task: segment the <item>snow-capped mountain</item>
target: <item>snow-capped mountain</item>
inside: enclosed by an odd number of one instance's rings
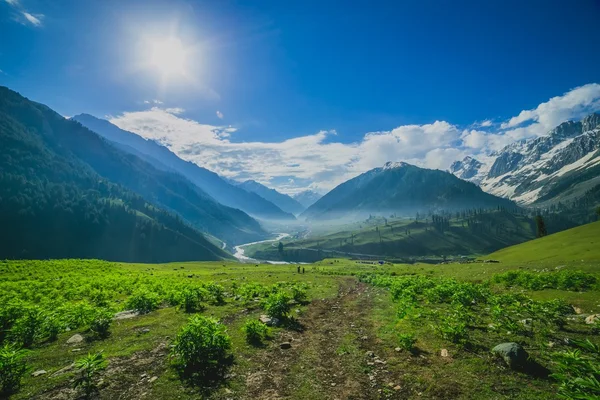
[[[460,178],[479,184],[484,191],[495,195],[509,198],[523,204],[561,199],[574,198],[582,194],[592,185],[600,184],[600,114],[593,113],[580,121],[570,121],[562,123],[543,137],[515,142],[492,154],[485,163],[470,157],[452,164],[450,171]]]

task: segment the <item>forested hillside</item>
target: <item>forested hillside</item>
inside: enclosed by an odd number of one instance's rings
[[[45,106],[30,101],[7,88],[0,88],[0,141],[3,151],[0,155],[0,223],[3,228],[0,234],[0,258],[59,258],[70,257],[101,258],[111,260],[155,262],[174,260],[216,260],[228,255],[208,241],[200,232],[192,228],[178,217],[148,203],[144,198],[98,174],[90,165],[79,158],[76,153],[88,152],[90,161],[97,161],[97,167],[103,156],[114,163],[114,175],[122,174],[123,179],[140,179],[121,166],[140,161],[122,159],[117,151],[96,135],[74,122],[68,121]],[[142,188],[151,186],[150,179],[137,182]]]

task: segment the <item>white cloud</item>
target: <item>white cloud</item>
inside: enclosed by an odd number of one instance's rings
[[[6,2],[7,3],[13,6],[15,6],[19,5],[19,1],[17,0],[5,0]]]
[[[323,192],[346,180],[370,169],[381,166],[388,161],[405,161],[419,166],[446,170],[453,161],[472,155],[484,159],[488,152],[499,149],[513,141],[546,133],[561,122],[600,109],[600,85],[590,84],[575,89],[541,104],[533,110],[526,110],[507,120],[495,131],[490,130],[495,124],[488,120],[473,124],[467,129],[462,129],[446,121],[436,121],[429,124],[400,126],[392,130],[366,133],[358,142],[344,143],[327,140],[336,135],[336,131],[323,131],[278,142],[235,142],[230,140],[230,134],[237,131],[230,126],[217,126],[205,124],[182,117],[182,108],[162,108],[155,106],[146,111],[126,112],[109,120],[121,128],[161,142],[184,159],[197,163],[226,177],[242,181],[251,179],[271,185],[287,193],[294,193],[307,188]],[[477,126],[487,130],[472,129]]]
[[[23,11],[22,14],[27,21],[33,25],[37,27],[37,26],[41,26],[42,22],[41,20],[44,16],[41,14],[36,14],[35,16],[31,14],[28,12]]]
[[[220,119],[223,119],[224,117],[223,113],[217,110],[216,112],[216,116]]]

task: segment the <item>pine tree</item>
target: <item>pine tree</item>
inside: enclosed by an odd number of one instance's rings
[[[545,225],[544,219],[541,215],[537,215],[535,218],[536,226],[536,234],[538,238],[540,238],[547,235],[547,231]]]

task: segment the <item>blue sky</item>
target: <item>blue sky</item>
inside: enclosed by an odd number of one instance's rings
[[[543,134],[553,124],[598,109],[600,62],[599,2],[592,0],[564,1],[402,1],[385,2],[269,1],[84,1],[0,0],[0,83],[69,116],[83,112],[109,117],[118,125],[148,137],[160,140],[179,154],[227,176],[240,179],[253,178],[291,192],[307,186],[323,190],[340,181],[386,161],[408,160],[428,167],[443,168],[455,157],[486,152],[512,140]],[[175,36],[188,51],[185,75],[166,78],[148,64],[148,44]],[[508,122],[528,110],[539,110],[537,115],[512,126]],[[391,136],[398,148],[385,144],[386,134]]]

